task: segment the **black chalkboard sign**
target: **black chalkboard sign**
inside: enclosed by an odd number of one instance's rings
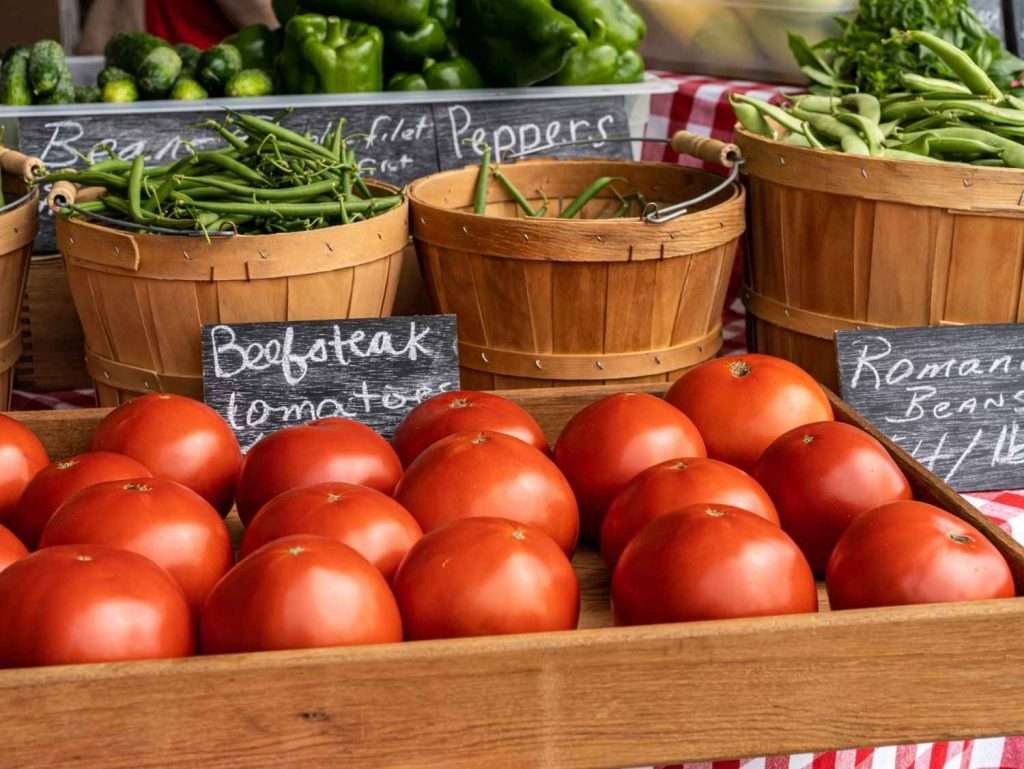
[[[460,389],[456,325],[453,314],[352,320],[204,325],[202,343],[204,400],[229,422],[245,451],[264,435],[281,428],[335,415],[360,421],[389,438],[406,414],[419,403],[441,392]]]
[[[836,341],[842,398],[931,471],[960,491],[1024,488],[1024,324],[958,326],[837,332]]]
[[[608,137],[628,135],[629,125],[624,95],[591,98],[413,103],[390,105],[298,106],[281,122],[320,141],[339,117],[345,117],[347,131],[354,135],[353,146],[365,171],[373,177],[401,186],[442,169],[456,168],[478,162],[484,142],[494,147],[496,160],[514,152],[560,142],[593,139],[594,144],[564,149],[559,155],[582,155],[629,158],[630,143],[601,142]],[[50,108],[35,110],[18,119],[19,150],[41,158],[50,171],[83,166],[83,156],[95,161],[107,158],[110,150],[129,160],[142,153],[150,164],[169,163],[190,153],[189,146],[207,149],[223,144],[217,135],[199,126],[203,121],[223,115],[219,107],[202,111],[102,111],[65,114]],[[56,248],[51,214],[45,210],[35,244],[36,252],[49,253]],[[271,118],[277,110],[243,110]]]

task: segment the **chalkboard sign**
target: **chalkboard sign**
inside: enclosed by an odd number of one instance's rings
[[[957,490],[972,491],[1024,487],[1024,324],[938,327],[837,332],[836,341],[842,397],[916,459]]]
[[[205,402],[225,418],[246,450],[264,435],[279,429],[325,417],[345,417],[364,423],[388,438],[411,408],[441,392],[460,389],[455,315],[434,315],[352,320],[208,325],[203,327],[202,352]]]
[[[970,4],[983,24],[1001,41],[1005,40],[1006,32],[1004,17],[1004,0],[970,0]]]
[[[339,117],[346,118],[346,130],[354,136],[352,145],[365,171],[371,176],[401,186],[442,169],[455,168],[478,162],[484,143],[494,146],[496,160],[521,150],[565,141],[594,139],[594,144],[564,149],[560,154],[630,158],[630,143],[601,142],[610,136],[623,136],[630,133],[624,95],[592,98],[515,100],[389,105],[299,106],[282,120],[284,124],[321,141]],[[207,149],[222,145],[220,137],[199,125],[209,117],[221,118],[221,110],[188,112],[166,111],[108,112],[66,115],[49,110],[19,118],[19,150],[40,157],[50,171],[82,166],[84,156],[96,161],[107,158],[110,150],[129,160],[142,153],[150,164],[169,163],[188,154],[190,146]],[[34,249],[45,254],[56,250],[51,214],[45,211]],[[274,116],[271,109],[262,116]]]

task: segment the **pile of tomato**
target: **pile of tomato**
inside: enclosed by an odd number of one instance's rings
[[[578,621],[581,592],[570,560],[581,538],[598,547],[611,573],[612,610],[617,624],[645,624],[813,612],[819,607],[816,579],[824,576],[832,609],[1014,596],[1010,568],[994,546],[971,525],[936,507],[912,500],[910,483],[879,442],[853,426],[834,421],[829,400],[819,386],[796,366],[764,355],[714,360],[683,375],[663,398],[637,393],[611,395],[590,405],[570,419],[552,449],[534,418],[517,404],[491,393],[459,392],[441,395],[412,410],[389,443],[366,426],[344,419],[326,419],[272,433],[243,456],[232,432],[216,413],[201,403],[177,396],[147,395],[115,409],[97,426],[89,452],[51,463],[37,437],[15,420],[0,416],[0,667],[142,659],[574,629]],[[245,529],[236,556],[225,518],[234,506]]]

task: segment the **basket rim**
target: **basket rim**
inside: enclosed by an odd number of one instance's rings
[[[744,156],[743,174],[749,177],[798,189],[907,205],[984,213],[1024,214],[1024,196],[1021,191],[1024,180],[1024,169],[987,167],[955,162],[931,162],[847,154],[840,152],[791,145],[749,132],[737,124],[735,139]]]
[[[13,201],[5,204],[0,208],[0,216],[10,213],[19,209],[39,197],[39,190],[37,185],[34,184],[29,186],[29,190]]]
[[[528,218],[490,214],[482,215],[456,208],[441,206],[423,199],[418,193],[426,187],[465,175],[479,173],[479,164],[469,164],[461,168],[443,170],[418,179],[407,186],[407,197],[413,208],[420,208],[454,217],[464,217],[476,221],[481,219],[520,223],[527,222],[539,226],[563,226],[573,228],[583,228],[592,227],[596,224],[613,228],[662,226],[646,222],[642,217],[561,219],[556,217],[544,217]],[[687,175],[706,177],[710,184],[716,185],[722,182],[722,177],[699,168],[661,161],[630,160],[615,158],[529,158],[508,163],[505,167],[572,165],[580,166],[591,165],[633,167],[660,167],[666,170]],[[738,181],[721,191],[718,202],[674,221],[678,223],[713,214],[719,209],[742,200],[744,193],[743,185]]]

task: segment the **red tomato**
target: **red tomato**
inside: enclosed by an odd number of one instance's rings
[[[407,640],[415,640],[567,630],[577,627],[579,611],[579,586],[571,563],[554,541],[538,528],[498,518],[471,518],[458,520],[424,536],[401,564],[394,580],[394,590],[402,615]]]
[[[163,569],[136,553],[95,545],[79,545],[49,548],[19,560],[0,574],[0,668],[182,657],[194,654],[194,630],[188,606],[180,587]]]
[[[327,537],[297,535],[276,540],[259,549],[241,561],[217,584],[203,608],[200,625],[202,652],[212,654],[397,642],[402,640],[402,627],[399,612],[385,579],[374,566],[348,546]]]
[[[658,518],[647,525],[626,547],[613,574],[612,601],[616,625],[631,625],[708,620],[813,612],[817,610],[817,591],[813,573],[798,547],[779,527],[747,511],[726,506],[697,504]]]
[[[966,601],[1013,597],[1015,593],[1012,575],[1006,562],[997,549],[974,527],[940,508],[916,501],[900,501],[881,506],[858,516],[845,531],[836,546],[828,563],[827,583],[830,605],[834,610],[912,604]]]
[[[329,537],[350,546],[379,569],[385,578],[390,580],[403,557],[422,535],[422,530],[413,516],[395,500],[371,488],[341,482],[328,482],[285,492],[264,505],[246,528],[240,550],[240,557],[244,557],[271,541],[296,534],[309,534]]]
[[[538,450],[515,438],[495,432],[475,432],[449,436],[430,447],[412,464],[396,490],[396,498],[418,521],[424,532],[430,532],[454,520],[473,517],[496,517],[536,526],[549,535],[566,553],[571,554],[575,548],[579,532],[579,513],[572,489],[553,462]]]
[[[905,476],[880,443],[862,430],[847,424],[835,422],[822,422],[797,428],[780,437],[764,454],[754,472],[754,476],[764,487],[776,505],[783,529],[798,543],[817,574],[823,576],[832,550],[844,530],[857,515],[891,501],[910,499],[911,489]]]
[[[152,473],[142,464],[128,456],[110,452],[97,451],[85,453],[52,463],[40,470],[26,488],[17,506],[8,519],[8,526],[31,548],[35,548],[45,526],[59,507],[76,492],[100,482],[152,477]]]
[[[1,572],[16,561],[28,555],[28,550],[22,542],[11,532],[6,528],[0,525],[0,572]]]
[[[244,525],[248,525],[262,506],[283,492],[324,482],[343,482],[367,486],[391,495],[403,472],[400,460],[386,440],[364,425],[350,420],[332,418],[284,429],[261,439],[245,456],[239,477],[237,496],[238,513]]]
[[[602,556],[612,570],[629,542],[651,520],[689,505],[700,503],[731,506],[750,512],[778,525],[779,518],[774,505],[766,492],[751,476],[739,469],[718,461],[704,458],[670,460],[648,469],[635,478],[614,500],[605,518],[600,539]]]
[[[554,448],[555,461],[571,484],[580,505],[582,536],[596,543],[607,507],[634,477],[654,464],[680,457],[706,457],[704,441],[693,423],[684,415],[659,398],[647,394],[627,393],[607,397],[589,405],[574,416],[564,428]]]
[[[793,363],[772,356],[748,354],[741,356],[715,359],[685,373],[669,390],[666,400],[689,416],[700,431],[707,445],[707,455],[750,471],[766,448],[782,434],[798,426],[833,419],[833,411],[825,393],[813,378]]]
[[[0,415],[0,524],[6,525],[27,485],[38,472],[50,462],[46,451],[37,437],[27,428],[19,422],[4,415]]]
[[[192,489],[202,496],[223,515],[227,515],[232,506],[235,480],[241,460],[241,452],[235,435],[223,419],[211,408],[200,402],[182,396],[163,394],[149,394],[125,403],[110,413],[98,426],[91,445],[92,451],[110,451],[128,455],[145,465],[154,476],[175,481]]]
[[[506,434],[519,439],[546,453],[549,447],[543,432],[533,417],[519,405],[505,398],[486,392],[459,391],[440,394],[414,408],[397,428],[392,443],[406,468],[427,448],[447,436],[463,432],[489,431]]]
[[[73,495],[52,517],[44,530],[40,543],[41,548],[59,545],[96,544],[132,551],[145,556],[168,571],[180,584],[193,611],[198,612],[211,589],[233,564],[233,555],[230,539],[225,523],[209,503],[193,491],[175,482],[157,478],[141,478],[125,481],[113,481],[93,485]]]

